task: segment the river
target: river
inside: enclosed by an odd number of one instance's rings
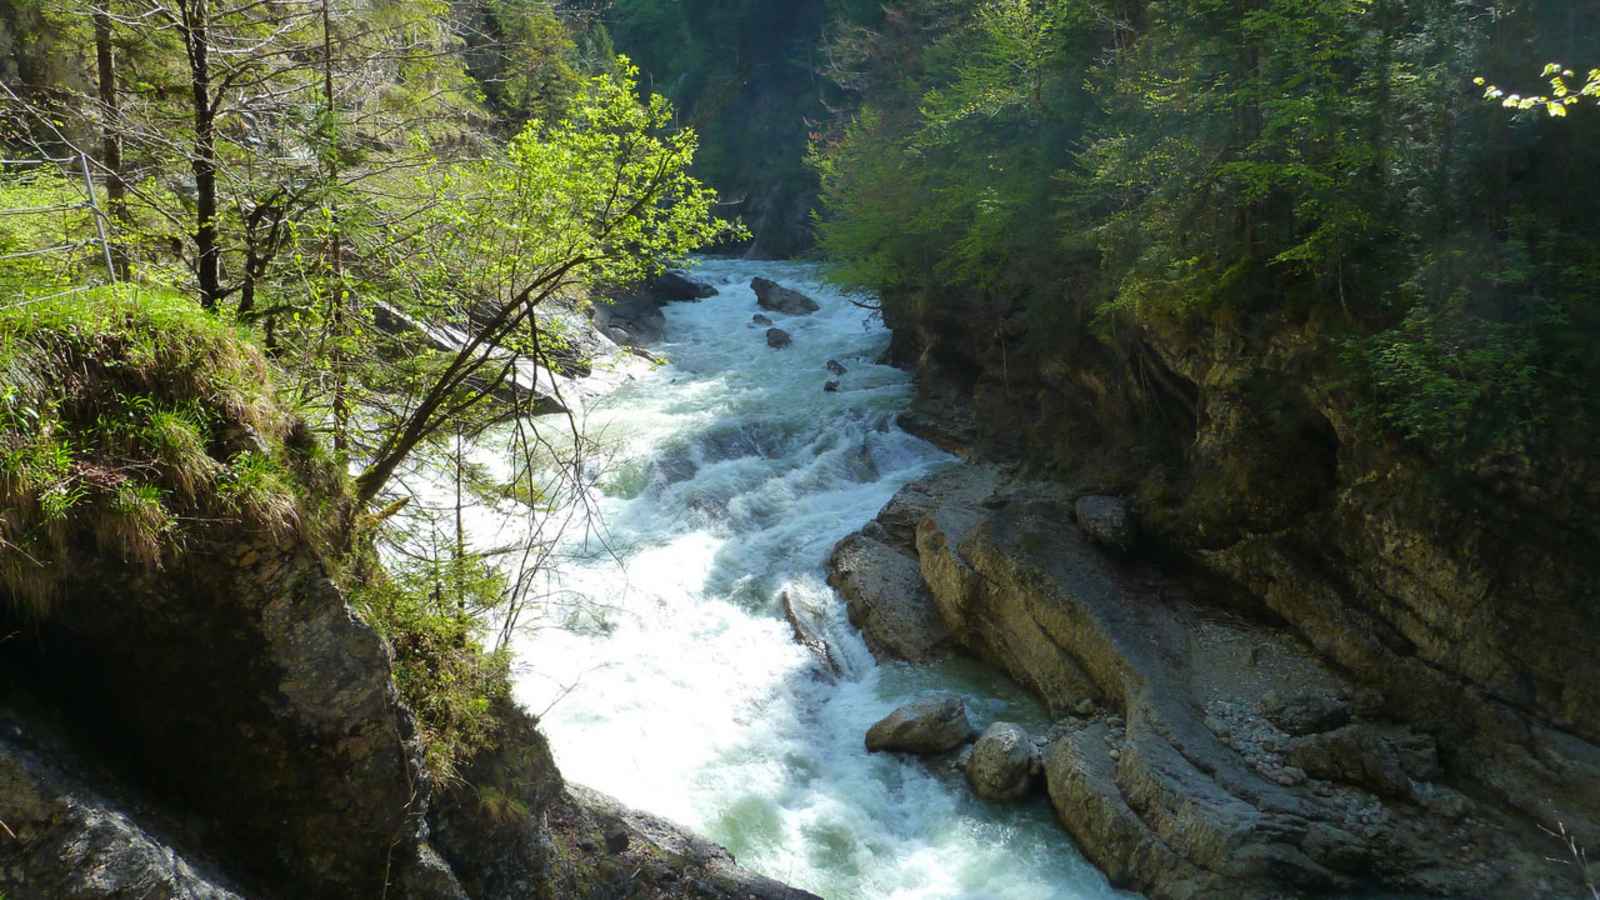
[[[542,627],[518,639],[517,697],[539,712],[564,776],[681,823],[728,847],[744,866],[835,900],[978,898],[998,900],[1071,900],[1120,896],[1075,850],[1042,797],[1022,806],[999,807],[973,799],[959,775],[912,759],[865,753],[863,732],[895,707],[933,689],[963,691],[978,727],[1001,718],[1040,727],[1044,711],[1006,681],[962,660],[930,667],[875,663],[845,617],[844,603],[824,582],[823,561],[836,541],[869,520],[903,484],[953,462],[951,457],[893,425],[913,392],[909,374],[877,363],[889,334],[804,264],[705,260],[693,274],[720,289],[715,298],[666,306],[667,338],[655,349],[670,361],[629,382],[584,413],[584,424],[613,454],[592,492],[604,530],[568,535],[556,589],[568,601],[559,627]],[[793,336],[792,347],[768,348],[749,279],[760,274],[818,299],[822,311],[806,317],[770,316]],[[832,681],[792,638],[778,601],[783,592],[820,621],[846,674]],[[846,366],[838,392],[824,392],[829,359]]]

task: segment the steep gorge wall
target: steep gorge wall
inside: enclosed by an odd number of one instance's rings
[[[1112,344],[1085,337],[1068,346],[1050,346],[1021,311],[958,301],[891,314],[894,360],[919,370],[919,397],[903,424],[974,458],[1011,461],[1059,486],[1066,501],[1086,493],[1130,496],[1146,534],[1141,555],[1199,585],[1198,602],[1293,634],[1333,668],[1382,699],[1371,716],[1417,728],[1435,739],[1452,782],[1499,807],[1520,811],[1526,831],[1564,821],[1593,842],[1600,822],[1600,607],[1595,454],[1580,447],[1544,458],[1486,458],[1458,471],[1374,433],[1356,416],[1355,401],[1337,376],[1326,322],[1288,315],[1220,318],[1203,327],[1145,328]]]

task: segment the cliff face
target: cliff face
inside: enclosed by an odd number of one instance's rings
[[[1073,346],[1045,346],[1019,313],[956,302],[892,315],[895,360],[920,372],[919,398],[902,423],[970,457],[1019,463],[1027,487],[990,485],[964,501],[952,486],[933,486],[933,501],[905,495],[884,512],[879,531],[908,520],[920,523],[910,552],[946,625],[970,651],[1001,665],[1059,710],[1081,696],[1106,700],[1127,719],[1120,764],[1064,747],[1051,762],[1051,794],[1083,848],[1119,880],[1165,896],[1187,896],[1216,876],[1226,884],[1334,889],[1366,881],[1417,890],[1527,897],[1541,879],[1536,823],[1564,822],[1592,843],[1600,834],[1600,620],[1596,456],[1580,447],[1529,457],[1485,458],[1451,473],[1421,452],[1371,437],[1327,361],[1334,358],[1322,322],[1277,316],[1141,331],[1114,347],[1085,338]],[[1493,889],[1440,873],[1439,853],[1393,829],[1375,842],[1333,840],[1306,825],[1362,835],[1303,784],[1372,784],[1373,747],[1413,746],[1418,739],[1437,749],[1437,773],[1392,767],[1410,818],[1448,834],[1461,821],[1407,786],[1437,782],[1483,805],[1466,820],[1492,823],[1500,847]],[[1240,748],[1213,753],[1217,731],[1238,733],[1210,705],[1233,704],[1261,721],[1265,692],[1284,696],[1325,687],[1360,708],[1344,714],[1378,731],[1310,739],[1292,730],[1273,739],[1299,758],[1239,770]],[[1080,541],[1067,546],[1041,522],[1071,520],[1073,500],[1089,493],[1129,497],[1144,536],[1135,556],[1154,570],[1141,576]],[[1282,640],[1302,649],[1294,667],[1229,677],[1240,697],[1210,696],[1218,666],[1195,656],[1214,636],[1216,617],[1239,620],[1233,633],[1255,660]],[[1048,498],[1050,508],[1017,507],[1006,497]]]
[[[180,297],[138,296],[31,309],[0,318],[0,367],[9,377],[0,401],[0,542],[0,892],[12,900],[97,900],[101,898],[574,898],[615,896],[624,883],[640,897],[809,897],[739,870],[725,851],[564,782],[534,719],[505,700],[490,709],[490,739],[458,765],[463,777],[441,786],[430,777],[421,730],[395,689],[392,647],[352,610],[332,572],[344,559],[329,536],[348,500],[310,433],[274,400],[266,361],[231,329]]]
[[[379,637],[355,617],[313,553],[300,539],[242,532],[188,548],[182,558],[156,573],[89,556],[75,565],[50,616],[17,639],[29,658],[7,687],[27,694],[28,706],[55,708],[68,736],[80,736],[78,755],[110,765],[109,791],[128,786],[139,800],[197,828],[166,837],[179,859],[213,859],[239,883],[315,898],[379,894],[387,882],[415,896],[451,896],[449,870],[426,871],[436,859],[426,845],[424,820],[432,794],[411,723],[391,684],[389,651]],[[131,892],[141,876],[110,863],[116,856],[79,860],[37,853],[34,845],[60,826],[49,817],[10,807],[10,793],[0,806],[17,839],[0,844],[0,858],[15,857],[0,879],[14,897],[52,896],[41,888],[61,875],[60,868],[104,864],[111,885]],[[17,732],[24,739],[35,729],[22,717]],[[137,810],[107,805],[137,823]]]

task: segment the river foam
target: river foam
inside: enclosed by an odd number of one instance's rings
[[[606,539],[569,537],[558,588],[586,600],[584,613],[519,638],[518,699],[539,712],[564,775],[699,831],[731,849],[743,865],[834,900],[937,898],[1071,900],[1120,896],[1076,851],[1042,799],[1015,808],[988,805],[971,797],[959,775],[909,759],[865,753],[862,734],[874,721],[924,691],[966,690],[979,727],[997,718],[1042,725],[1043,711],[1008,683],[969,662],[927,667],[876,664],[845,617],[843,601],[824,583],[823,561],[835,542],[870,519],[901,485],[953,461],[892,422],[912,394],[908,374],[875,362],[887,345],[888,333],[803,264],[708,260],[693,273],[720,289],[717,297],[667,306],[666,365],[640,375],[583,416],[613,456],[593,487]],[[812,317],[767,314],[794,337],[787,350],[768,348],[749,281],[758,274],[803,291],[823,305]],[[836,682],[821,676],[814,659],[792,640],[778,600],[783,592],[820,623],[847,672]],[[847,367],[838,392],[823,392],[830,358]],[[497,527],[480,515],[475,528]]]

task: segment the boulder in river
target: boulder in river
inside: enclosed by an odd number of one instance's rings
[[[951,751],[971,739],[975,730],[968,717],[964,701],[954,694],[938,694],[903,706],[873,725],[866,734],[865,745],[869,752],[891,751],[927,755]]]
[[[1014,801],[1026,795],[1042,769],[1042,755],[1031,737],[1021,726],[1006,722],[995,722],[988,727],[978,739],[965,766],[965,773],[977,796],[985,800],[1000,802]]]
[[[835,359],[829,359],[825,365],[826,369],[831,373],[837,376],[843,376],[849,370]]]
[[[821,307],[815,301],[805,295],[764,278],[757,277],[752,280],[751,285],[757,296],[758,305],[763,309],[780,312],[789,315],[807,315],[817,311]]]
[[[795,642],[809,651],[828,674],[834,676],[841,674],[841,668],[834,656],[830,646],[821,634],[821,630],[806,613],[797,608],[790,594],[786,591],[781,594],[781,605],[785,618],[789,624]]]
[[[665,327],[665,318],[661,311],[660,304],[652,297],[640,294],[630,294],[612,298],[600,299],[591,308],[592,323],[604,335],[619,345],[628,346],[641,346],[655,343],[662,338]]]
[[[850,622],[861,630],[868,647],[878,659],[902,659],[918,662],[940,657],[951,643],[951,636],[939,616],[938,610],[922,579],[914,556],[864,533],[855,533],[837,543],[828,561],[828,582],[845,597]]]
[[[840,385],[840,381],[835,379],[825,382],[823,389],[826,392],[834,393],[839,391]]]
[[[678,270],[669,270],[656,277],[650,284],[650,292],[661,302],[690,302],[715,296],[717,289],[708,284],[691,278],[686,273]]]
[[[773,320],[766,316],[761,314],[755,314],[752,318],[752,324],[769,327],[773,325]]]
[[[769,328],[766,333],[766,340],[769,347],[776,349],[786,348],[792,344],[792,338],[789,333],[781,329],[775,328]]]

